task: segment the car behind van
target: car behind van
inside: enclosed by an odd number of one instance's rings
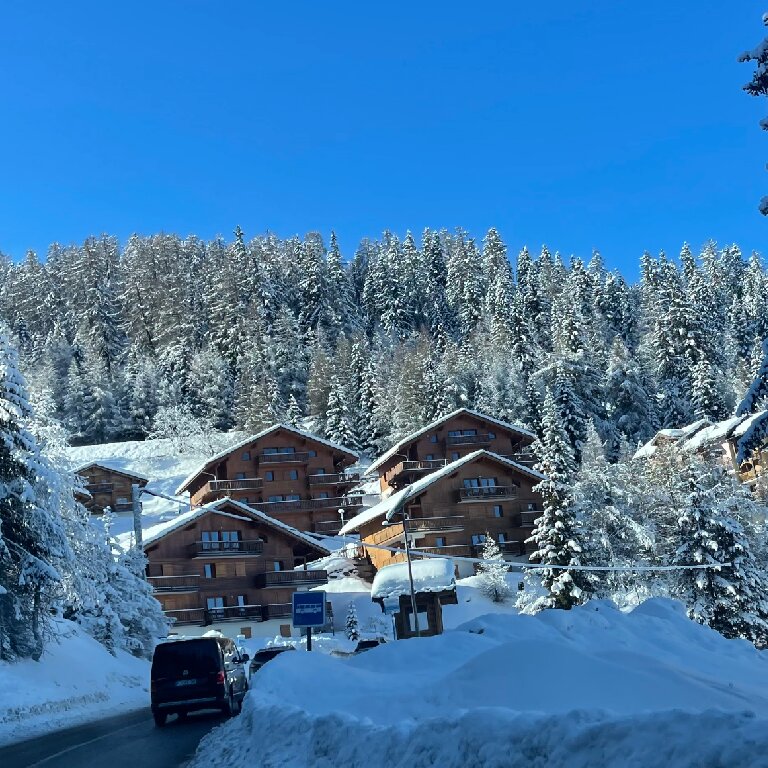
[[[169,714],[174,713],[183,718],[190,712],[205,709],[219,709],[229,716],[239,713],[248,686],[244,665],[249,659],[248,654],[241,654],[233,641],[223,637],[207,637],[159,643],[154,652],[151,671],[151,707],[156,726],[163,726]]]

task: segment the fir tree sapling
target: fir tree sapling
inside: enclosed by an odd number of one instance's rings
[[[350,601],[348,608],[345,625],[345,630],[347,638],[352,641],[358,641],[360,636],[359,631],[359,625],[356,608],[353,601]]]
[[[477,565],[479,586],[482,593],[494,602],[503,604],[511,595],[511,590],[506,578],[509,566],[505,560],[498,545],[487,531],[481,556],[482,562]]]

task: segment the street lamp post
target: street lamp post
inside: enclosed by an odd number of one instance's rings
[[[412,565],[410,548],[408,522],[409,518],[407,511],[404,508],[401,512],[403,516],[403,529],[404,533],[406,557],[409,580],[411,607],[414,618],[414,625],[416,636],[420,636],[420,628],[415,595],[412,571]]]

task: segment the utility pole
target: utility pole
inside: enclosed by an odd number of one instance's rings
[[[141,503],[140,499],[141,491],[139,484],[132,484],[131,489],[131,493],[135,542],[136,548],[143,549],[142,525],[141,516]]]
[[[409,518],[407,511],[403,508],[402,512],[403,518],[403,527],[405,543],[406,558],[409,578],[411,606],[414,618],[414,624],[416,636],[420,637],[420,628],[415,595],[412,571],[412,565],[410,548],[408,522]]]

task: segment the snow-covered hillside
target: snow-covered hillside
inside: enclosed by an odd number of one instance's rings
[[[748,766],[768,766],[768,655],[742,640],[730,640],[687,619],[680,604],[665,600],[650,600],[627,615],[606,602],[593,602],[570,611],[549,610],[535,616],[485,615],[439,637],[390,643],[355,657],[341,659],[315,653],[285,654],[260,670],[245,701],[243,714],[203,740],[193,765],[264,766],[363,766],[371,768],[427,766],[487,768],[540,765],[555,767]]]
[[[12,663],[0,662],[0,745],[17,741],[63,727],[100,718],[149,705],[149,662],[120,651],[114,656],[75,623],[57,619],[53,624],[54,635],[49,641],[39,662],[28,659]]]

